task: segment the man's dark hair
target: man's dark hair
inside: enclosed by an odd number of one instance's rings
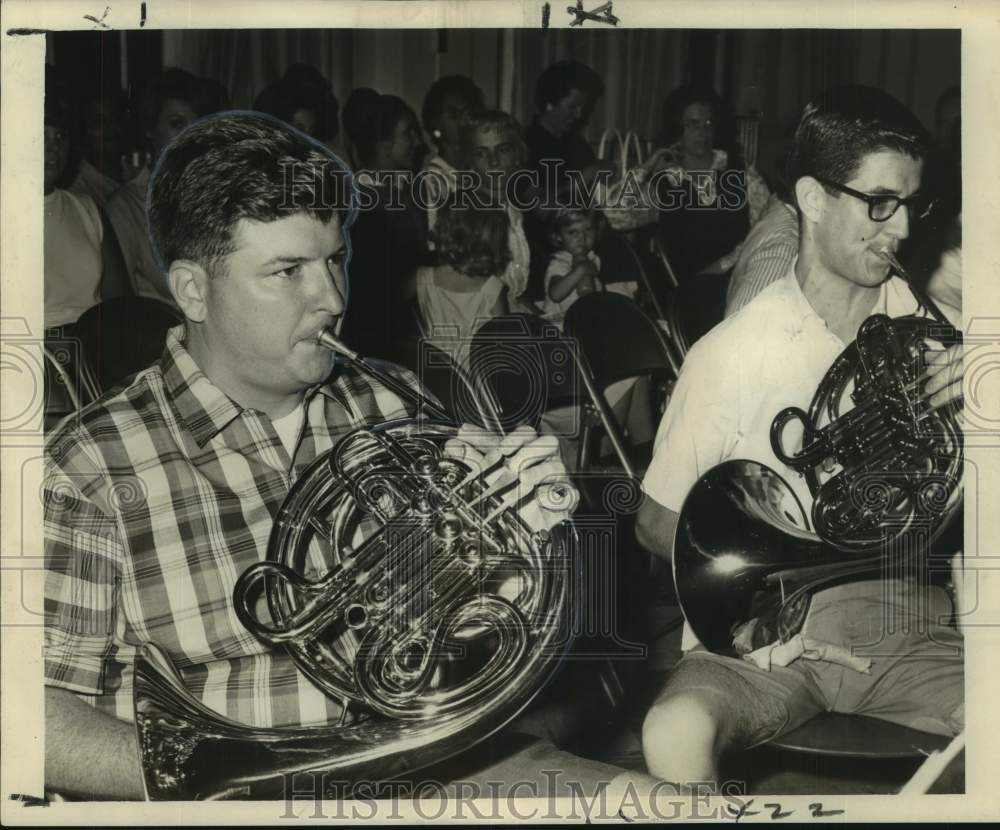
[[[549,104],[555,105],[566,97],[575,89],[583,92],[595,100],[603,96],[605,89],[603,81],[597,73],[588,66],[578,61],[566,60],[556,62],[543,71],[536,83],[534,100],[537,111],[544,111]]]
[[[865,156],[883,150],[896,151],[915,159],[924,159],[930,146],[928,133],[915,115],[900,102],[882,90],[860,85],[848,85],[831,89],[806,105],[795,134],[795,145],[789,160],[789,182],[793,188],[796,181],[804,176],[823,178],[843,184],[855,176]]]
[[[218,91],[202,79],[182,69],[173,67],[164,70],[145,85],[140,93],[137,108],[140,125],[144,131],[151,131],[155,127],[166,100],[178,100],[187,103],[198,117],[213,112],[213,106],[221,104]]]
[[[156,166],[149,184],[147,207],[152,246],[164,270],[176,259],[194,260],[212,273],[221,259],[233,251],[232,232],[239,219],[269,222],[301,211],[325,223],[338,215],[345,230],[353,221],[356,190],[351,175],[341,161],[326,148],[270,116],[258,113],[233,111],[205,118],[190,125],[167,147]]]
[[[451,75],[439,79],[432,84],[424,99],[421,114],[422,125],[427,132],[431,134],[442,114],[445,100],[449,96],[457,96],[467,103],[467,109],[472,110],[482,109],[484,105],[484,95],[481,89],[469,78],[463,75]]]

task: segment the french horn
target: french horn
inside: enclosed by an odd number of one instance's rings
[[[458,436],[458,425],[414,419],[355,430],[311,464],[294,485],[275,519],[265,560],[249,568],[238,580],[233,595],[237,615],[246,628],[272,647],[286,649],[304,674],[343,708],[341,723],[322,727],[256,728],[225,719],[193,698],[163,655],[148,647],[138,659],[135,674],[135,715],[147,794],[150,799],[272,798],[285,796],[287,786],[307,775],[319,797],[348,782],[389,780],[447,758],[496,732],[524,709],[545,684],[568,647],[573,527],[565,522],[548,531],[533,531],[522,518],[520,502],[509,507],[501,500],[511,483],[493,481],[503,459],[479,469],[446,453],[444,446]],[[436,416],[445,414],[436,404],[354,353],[327,332],[319,341]]]
[[[735,459],[707,471],[688,493],[680,513],[673,547],[673,572],[676,591],[685,616],[701,643],[711,651],[732,656],[793,636],[802,628],[812,593],[821,586],[871,576],[891,567],[925,567],[927,555],[946,532],[955,528],[962,508],[963,439],[954,404],[931,411],[919,395],[928,340],[947,347],[962,338],[931,300],[918,289],[888,250],[884,255],[932,316],[895,318],[874,314],[860,326],[857,339],[835,360],[818,387],[807,412],[791,406],[776,414],[769,434],[775,457],[804,478],[814,502],[808,516],[788,482],[776,471],[758,462]],[[784,429],[795,420],[802,426],[802,448],[792,453],[784,447]]]

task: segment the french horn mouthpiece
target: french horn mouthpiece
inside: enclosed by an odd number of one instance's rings
[[[322,329],[317,335],[317,342],[321,345],[331,350],[339,353],[355,361],[360,359],[359,355],[345,344],[328,329]]]

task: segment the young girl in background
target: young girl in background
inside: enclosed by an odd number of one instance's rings
[[[593,250],[598,234],[598,218],[593,212],[574,207],[562,207],[557,209],[551,217],[549,238],[554,250],[545,274],[545,296],[543,302],[543,315],[561,328],[568,309],[578,298],[592,292],[605,290],[599,276],[600,260]]]
[[[508,222],[505,212],[499,209],[475,209],[452,202],[439,211],[433,235],[440,262],[437,266],[417,269],[416,286],[420,313],[426,337],[437,346],[449,352],[459,365],[467,366],[471,338],[480,325],[490,318],[508,313],[507,288],[501,278],[510,260],[508,241]]]
[[[544,316],[562,329],[566,313],[572,304],[586,294],[605,291],[605,287],[599,275],[601,262],[593,250],[601,230],[602,217],[592,211],[576,207],[559,207],[549,218],[549,240],[554,249],[545,276]],[[634,446],[652,440],[653,430],[648,378],[627,378],[611,384],[603,393],[619,424],[625,427],[626,437]],[[559,409],[547,414],[548,423],[557,434],[559,426],[577,417],[573,409]],[[611,450],[607,441],[602,444],[602,454]],[[563,445],[565,459],[569,447]],[[566,464],[572,466],[572,458]]]

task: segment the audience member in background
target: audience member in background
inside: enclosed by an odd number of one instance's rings
[[[798,218],[794,207],[785,195],[777,192],[770,196],[762,216],[751,229],[739,251],[727,288],[725,316],[729,316],[744,306],[765,287],[787,274],[798,252],[799,236]]]
[[[423,144],[416,115],[405,101],[394,95],[381,95],[376,99],[369,99],[359,114],[355,128],[354,142],[361,170],[359,180],[363,183],[381,184],[383,179],[374,174],[396,172],[412,173],[417,170],[426,149]]]
[[[108,213],[121,247],[134,294],[160,300],[176,307],[163,269],[153,253],[148,237],[145,207],[147,188],[151,170],[167,144],[195,119],[212,111],[212,106],[221,103],[216,88],[208,85],[204,80],[178,68],[168,68],[148,83],[141,92],[138,103],[138,120],[150,152],[138,174],[120,188],[108,202]]]
[[[461,138],[462,122],[468,112],[484,109],[484,97],[481,89],[468,77],[459,74],[438,79],[427,92],[422,109],[422,120],[425,132],[432,140],[436,153],[424,163],[423,170],[436,175],[425,176],[425,203],[432,207],[446,202],[445,194],[453,190],[456,170],[464,161]],[[429,221],[433,221],[433,210],[428,210]]]
[[[595,102],[604,95],[604,82],[590,67],[576,61],[567,60],[553,63],[538,78],[535,91],[536,118],[526,132],[530,167],[539,170],[542,183],[548,181],[553,187],[546,188],[551,194],[564,184],[566,175],[573,172],[581,172],[585,182],[590,183],[599,170],[610,165],[600,162],[581,132],[588,124]],[[558,162],[562,163],[558,169],[553,169],[547,179],[545,173],[546,162],[554,166]]]
[[[281,79],[267,87],[255,98],[254,109],[274,116],[333,149],[337,149],[336,142],[339,131],[339,104],[327,79],[313,66],[306,64],[292,64]]]
[[[74,109],[74,101],[67,85],[56,78],[52,70],[47,70],[44,109],[44,261],[44,326],[46,330],[74,323],[83,312],[103,299],[128,293],[128,283],[113,234],[108,233],[96,202],[90,196],[73,194],[67,187],[74,178],[79,160],[79,121]]]
[[[572,180],[589,185],[601,169],[613,174],[614,165],[599,160],[582,133],[588,123],[595,103],[604,93],[604,82],[591,68],[577,61],[566,60],[554,63],[541,74],[536,82],[534,102],[536,113],[535,120],[525,133],[529,167],[538,172],[540,193],[544,203],[565,203],[558,195],[567,188]],[[540,214],[532,214],[527,224],[527,236],[532,252],[527,296],[534,301],[544,300],[544,275],[547,264],[548,239],[546,226]]]
[[[670,206],[663,210],[657,231],[665,245],[674,268],[681,279],[695,275],[705,269],[720,272],[728,270],[731,264],[716,264],[740,244],[763,211],[769,195],[768,187],[754,169],[744,169],[734,138],[733,124],[724,101],[711,90],[694,86],[683,86],[671,93],[665,104],[665,128],[661,143],[665,150],[653,171],[667,170],[671,174],[659,177],[661,203]]]
[[[76,194],[89,196],[102,208],[106,207],[108,200],[121,185],[123,174],[122,158],[126,147],[126,130],[128,119],[127,101],[123,92],[116,88],[107,88],[93,91],[84,97],[82,105],[81,157],[78,171],[68,190]]]
[[[349,163],[352,170],[356,170],[361,166],[358,158],[357,145],[362,129],[362,125],[368,117],[369,112],[375,107],[380,95],[373,88],[361,87],[353,90],[347,98],[342,111],[342,123],[346,139],[344,143],[347,154],[345,161]]]
[[[597,217],[593,212],[574,207],[556,208],[551,217],[550,241],[553,251],[545,276],[545,299],[543,303],[543,315],[561,328],[566,313],[571,305],[582,295],[605,289],[599,277],[601,262],[593,249],[598,236]]]
[[[420,268],[416,273],[415,286],[425,337],[436,346],[449,353],[458,364],[467,366],[471,338],[480,325],[490,318],[508,313],[507,290],[500,277],[509,263],[508,222],[504,212],[498,209],[476,209],[453,200],[438,213],[434,236],[440,262],[437,266]]]
[[[395,96],[381,95],[352,114],[352,127],[360,168],[355,170],[363,207],[352,229],[352,256],[350,272],[350,303],[342,332],[344,339],[362,354],[407,362],[404,350],[414,346],[419,333],[414,310],[408,304],[407,286],[417,268],[432,263],[425,216],[418,208],[411,189],[412,179],[424,151],[415,114],[403,100]]]
[[[503,207],[509,223],[508,243],[510,258],[500,277],[507,287],[513,311],[532,313],[538,313],[538,309],[523,296],[528,285],[531,260],[531,251],[526,233],[524,212],[512,202],[512,176],[518,171],[524,169],[527,151],[520,126],[512,116],[499,110],[481,110],[468,113],[463,122],[461,131],[463,151],[467,166],[475,175],[474,180],[478,189],[477,198],[487,205]]]

